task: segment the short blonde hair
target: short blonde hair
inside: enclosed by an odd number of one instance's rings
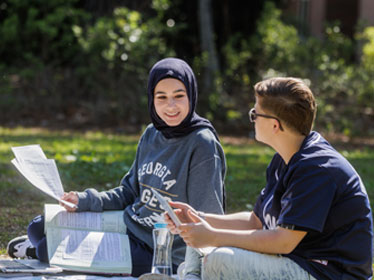
[[[317,107],[313,93],[305,83],[300,79],[289,77],[278,77],[262,81],[257,83],[254,87],[256,97],[260,97],[258,101],[262,109],[273,114],[289,127],[306,136],[309,134],[312,128],[316,114]]]

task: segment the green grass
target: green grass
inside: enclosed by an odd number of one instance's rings
[[[101,190],[109,189],[115,187],[130,167],[135,155],[139,135],[120,135],[102,132],[83,132],[53,131],[41,129],[27,129],[23,128],[9,129],[0,127],[0,254],[4,254],[7,242],[12,238],[21,234],[25,234],[28,223],[35,216],[42,213],[44,203],[54,203],[56,202],[28,183],[15,169],[10,162],[13,157],[10,147],[31,144],[40,144],[48,157],[56,160],[65,191],[74,190],[81,190],[91,187]],[[226,183],[228,212],[252,209],[257,196],[265,184],[265,170],[274,152],[270,147],[242,138],[222,137],[223,146],[226,154],[228,168]],[[374,165],[374,147],[366,146],[355,147],[344,144],[338,144],[339,149],[350,161],[355,167],[365,184],[370,197],[374,197],[374,174],[370,171]]]

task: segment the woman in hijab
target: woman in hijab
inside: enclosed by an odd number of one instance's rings
[[[153,248],[152,232],[153,226],[163,215],[163,210],[150,189],[155,189],[171,200],[186,202],[199,211],[223,214],[224,210],[224,180],[226,169],[225,156],[215,130],[209,121],[199,116],[195,111],[198,96],[196,78],[191,68],[185,61],[175,58],[166,58],[156,63],[150,71],[148,83],[148,108],[152,123],[148,126],[139,140],[136,156],[131,168],[121,181],[119,186],[111,190],[99,192],[94,189],[87,189],[82,192],[68,192],[61,198],[77,205],[77,208],[64,207],[69,211],[88,211],[123,210],[125,223],[130,242],[132,261],[132,276],[138,276],[151,271]],[[28,237],[18,238],[18,251],[12,246],[8,246],[8,253],[13,257],[24,257],[33,248],[21,249],[23,243],[28,247],[35,247],[34,253],[40,260],[48,262],[43,218],[38,217],[31,222],[28,231]],[[172,252],[173,272],[185,258],[185,244],[179,236],[175,236]]]

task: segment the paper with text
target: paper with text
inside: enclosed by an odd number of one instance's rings
[[[45,228],[53,227],[66,228],[71,228],[83,230],[95,231],[118,232],[122,233],[126,233],[127,228],[124,222],[123,217],[123,210],[114,211],[94,212],[67,212],[66,209],[59,205],[55,204],[45,204],[44,208],[45,216]]]
[[[11,147],[15,157],[11,162],[24,177],[33,185],[45,193],[70,207],[76,207],[75,205],[69,202],[61,200],[61,197],[64,193],[63,187],[61,181],[55,161],[52,159],[47,159],[44,153],[39,145],[27,145],[29,146]]]
[[[50,260],[50,264],[58,266],[68,270],[109,274],[130,274],[132,269],[131,254],[129,240],[126,234],[126,226],[123,220],[123,211],[85,212],[67,212],[64,208],[59,205],[51,204],[45,204],[45,229],[47,237],[47,247]]]

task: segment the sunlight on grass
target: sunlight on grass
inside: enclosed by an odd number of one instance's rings
[[[129,169],[135,156],[139,135],[128,136],[109,134],[102,132],[91,132],[83,133],[63,131],[59,132],[40,129],[28,129],[18,128],[14,129],[0,128],[0,195],[1,199],[0,206],[1,211],[0,228],[8,230],[0,233],[0,248],[4,248],[9,239],[20,234],[24,234],[29,221],[38,214],[42,213],[44,203],[56,203],[53,199],[49,198],[26,181],[15,169],[9,161],[14,157],[10,147],[34,144],[40,144],[47,157],[56,160],[65,191],[74,190],[82,190],[89,187],[94,187],[100,190],[116,187],[121,178]]]
[[[55,203],[55,201],[42,193],[25,180],[15,169],[10,162],[13,157],[10,147],[32,144],[40,144],[48,158],[55,158],[65,191],[74,190],[83,190],[89,186],[102,191],[117,186],[123,176],[130,168],[135,156],[139,135],[122,135],[97,131],[91,132],[52,131],[44,129],[22,128],[9,129],[0,127],[0,207],[1,211],[0,220],[0,229],[7,229],[0,232],[0,252],[4,252],[4,248],[10,239],[20,234],[24,234],[29,221],[35,216],[41,213],[45,203]],[[265,175],[266,169],[274,153],[273,149],[249,139],[239,139],[227,137],[222,137],[222,143],[226,156],[228,169],[225,183],[227,195],[227,212],[231,213],[236,211],[251,210],[261,189],[265,186]],[[372,170],[374,163],[374,147],[344,148],[339,151],[349,160],[359,173],[367,189],[369,197],[374,197],[374,176]]]
[[[227,171],[226,182],[227,212],[231,213],[233,212],[245,210],[251,210],[260,191],[265,185],[265,170],[270,160],[274,153],[272,149],[263,145],[251,141],[246,144],[236,145],[231,145],[224,142],[223,147],[226,155],[227,165]]]

